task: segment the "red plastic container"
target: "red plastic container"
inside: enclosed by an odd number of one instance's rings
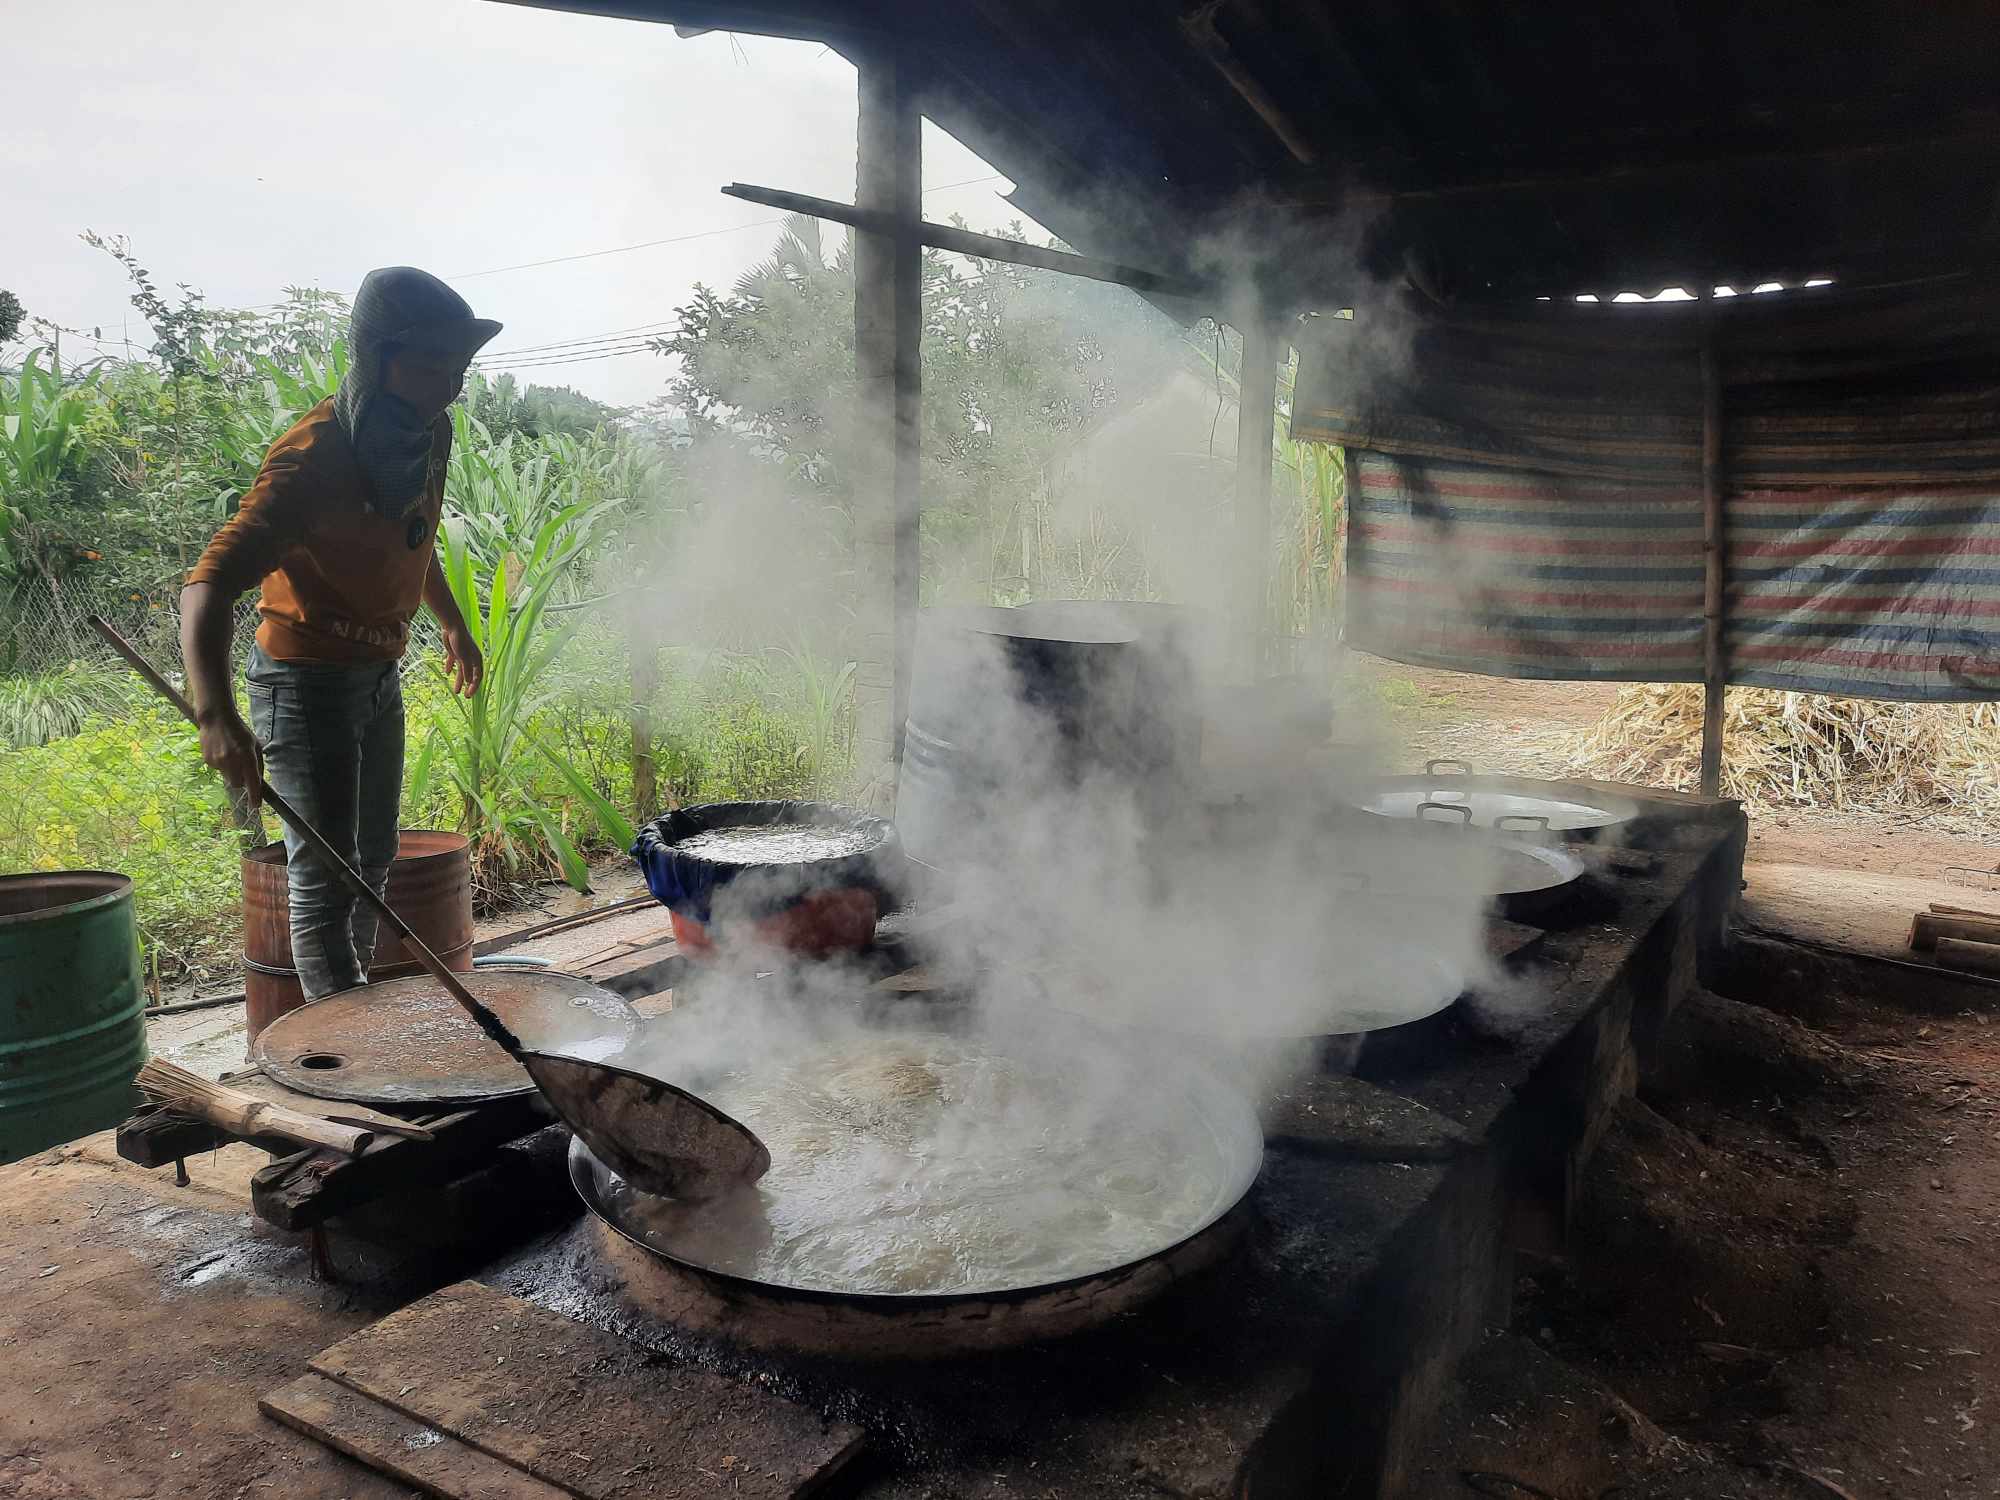
[[[809,892],[783,911],[748,921],[746,946],[754,945],[815,958],[864,950],[872,939],[880,915],[877,894],[868,890],[849,887]],[[733,926],[716,931],[693,917],[671,909],[671,928],[682,952],[693,958],[713,957],[719,941],[727,944],[737,936]]]

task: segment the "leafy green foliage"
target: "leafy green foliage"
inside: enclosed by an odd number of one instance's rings
[[[56,488],[76,458],[96,395],[97,370],[78,381],[66,381],[57,360],[43,368],[38,351],[29,353],[17,377],[0,379],[0,571],[17,574],[46,570],[47,525]]]
[[[561,436],[582,439],[617,425],[621,411],[567,387],[552,387],[532,384],[522,387],[510,373],[490,379],[476,368],[468,377],[462,405],[496,440],[517,433],[526,438]]]
[[[437,540],[443,575],[485,659],[484,681],[471,700],[448,694],[415,756],[411,796],[424,801],[435,776],[449,784],[460,799],[459,827],[474,838],[476,875],[490,895],[543,875],[551,856],[565,880],[578,890],[588,890],[588,868],[563,818],[535,797],[526,767],[546,760],[579,797],[605,837],[629,843],[632,831],[621,813],[583,777],[553,757],[534,733],[533,717],[548,701],[551,668],[577,627],[552,625],[546,615],[556,590],[617,506],[612,501],[560,503],[560,491],[546,483],[547,472],[531,462],[531,485],[510,462],[493,470],[512,477],[483,495],[503,509],[449,512]],[[445,669],[434,657],[427,663],[442,681]]]
[[[11,342],[17,335],[26,315],[24,307],[15,294],[4,288],[0,288],[0,344]]]
[[[16,870],[113,869],[132,875],[142,944],[154,978],[233,967],[242,939],[232,920],[240,898],[239,844],[226,833],[231,826],[222,783],[202,764],[194,730],[161,704],[138,702],[115,721],[97,720],[79,734],[32,748],[0,751],[0,867]]]
[[[249,374],[217,416],[213,439],[220,483],[215,497],[218,513],[225,515],[251,486],[269,449],[309,410],[335,393],[349,366],[349,351],[344,338],[336,338],[324,353],[301,352],[289,363],[269,353],[254,353],[247,360]],[[210,372],[218,370],[211,356]]]
[[[0,676],[0,751],[37,746],[80,733],[91,720],[114,718],[128,711],[135,701],[130,676],[81,662],[72,662],[51,671],[31,674]]]

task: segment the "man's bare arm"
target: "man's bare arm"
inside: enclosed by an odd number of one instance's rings
[[[181,593],[181,644],[189,698],[195,710],[203,759],[245,794],[254,794],[262,775],[261,749],[237,708],[231,684],[230,660],[234,599],[215,584],[200,582],[187,585]]]

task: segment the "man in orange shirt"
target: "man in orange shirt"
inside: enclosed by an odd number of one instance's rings
[[[484,663],[434,556],[452,428],[445,411],[459,393],[472,355],[499,331],[439,279],[407,266],[371,271],[355,297],[349,339],[350,367],[334,396],[313,408],[272,447],[252,488],[192,569],[181,597],[183,655],[204,758],[239,789],[254,789],[260,772],[381,892],[396,853],[405,726],[398,669],[420,601],[438,617],[453,685],[469,697],[478,690]],[[294,961],[308,999],[366,982],[376,919],[288,829],[288,893]],[[252,724],[245,725],[232,694],[230,656],[234,601],[261,584],[260,623],[247,666]]]

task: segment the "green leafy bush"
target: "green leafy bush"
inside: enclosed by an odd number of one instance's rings
[[[132,876],[142,943],[150,974],[157,979],[232,968],[240,951],[240,845],[233,831],[221,781],[202,764],[194,731],[169,710],[144,703],[114,722],[95,722],[81,733],[34,747],[0,752],[0,870],[108,869]]]
[[[79,733],[90,720],[116,717],[130,708],[135,700],[130,677],[86,662],[72,662],[47,672],[0,677],[0,750],[38,746]]]

